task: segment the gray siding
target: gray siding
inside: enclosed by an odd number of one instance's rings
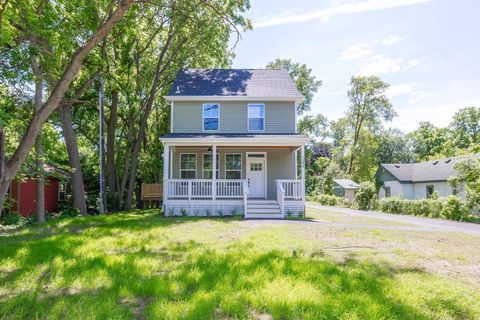
[[[225,179],[225,153],[238,153],[242,155],[242,179],[246,179],[246,152],[267,152],[267,199],[276,199],[276,190],[275,179],[295,179],[295,152],[292,152],[288,149],[281,149],[267,148],[259,150],[258,148],[253,149],[243,148],[216,148],[219,155],[220,179]],[[207,152],[207,147],[200,148],[186,147],[177,147],[175,151],[173,152],[171,161],[173,166],[172,170],[173,178],[177,180],[180,176],[180,153],[193,153],[197,154],[197,179],[202,179],[202,154]]]
[[[225,101],[221,102],[209,101],[199,101],[195,102],[174,102],[173,112],[172,113],[173,133],[202,133],[202,107],[203,103],[220,103],[220,127],[218,133],[248,133],[247,118],[247,106],[249,102],[245,101]],[[265,103],[265,133],[295,133],[295,106],[294,102],[286,102],[282,101],[274,102],[269,102],[253,101],[251,103]]]

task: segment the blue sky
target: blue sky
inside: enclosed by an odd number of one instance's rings
[[[328,0],[324,1],[302,0],[295,1],[279,0],[253,0],[248,15],[255,28],[243,34],[241,42],[236,46],[233,68],[261,68],[276,58],[290,58],[297,62],[306,63],[323,83],[313,101],[312,113],[322,113],[332,120],[340,117],[345,113],[348,103],[346,96],[351,75],[378,75],[392,86],[388,93],[398,115],[389,125],[407,132],[415,129],[420,121],[430,121],[438,126],[447,126],[457,109],[473,105],[480,107],[480,0]]]

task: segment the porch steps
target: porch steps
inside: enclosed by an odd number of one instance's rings
[[[245,218],[249,219],[254,218],[260,219],[271,218],[277,219],[278,218],[282,218],[279,205],[277,201],[273,200],[266,200],[257,199],[253,200],[247,200],[247,213]]]

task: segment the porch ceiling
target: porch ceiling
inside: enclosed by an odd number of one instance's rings
[[[220,146],[229,146],[270,147],[274,146],[281,147],[300,147],[309,141],[309,136],[298,134],[233,134],[221,134],[201,133],[193,134],[171,133],[161,137],[160,139],[162,143],[174,146],[209,146],[213,145]]]

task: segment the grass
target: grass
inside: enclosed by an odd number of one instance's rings
[[[34,226],[4,233],[0,238],[0,319],[42,318],[95,319],[101,318],[116,319],[415,319],[478,319],[480,315],[480,299],[478,237],[445,233],[428,234],[413,231],[349,228],[314,222],[288,221],[243,221],[239,218],[217,218],[161,217],[156,210],[143,210],[107,216],[85,217],[52,221],[43,226]],[[326,220],[333,219],[330,213],[325,213]],[[347,219],[340,214],[334,219]],[[374,227],[379,221],[370,221]]]

